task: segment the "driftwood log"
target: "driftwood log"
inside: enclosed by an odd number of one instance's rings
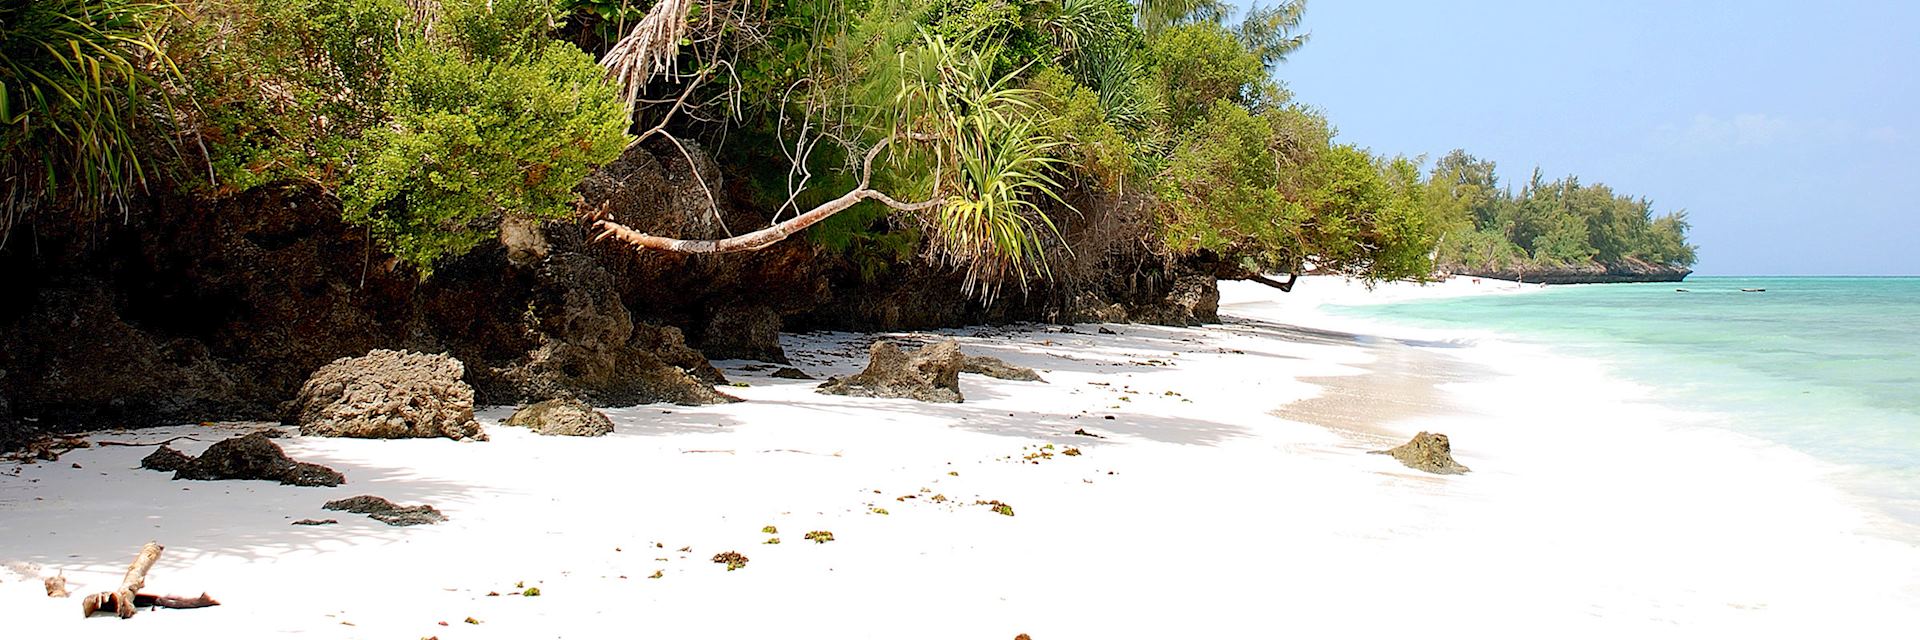
[[[101,611],[111,610],[120,618],[131,618],[139,607],[192,608],[215,606],[220,604],[203,592],[197,597],[166,596],[138,593],[144,586],[146,575],[159,558],[165,547],[150,541],[142,549],[139,554],[130,565],[119,589],[90,595],[82,600],[83,616],[90,617]],[[49,579],[48,589],[49,595],[53,595],[53,580]]]

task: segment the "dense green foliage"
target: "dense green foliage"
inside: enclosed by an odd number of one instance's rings
[[[1501,190],[1491,164],[1456,152],[1425,174],[1415,160],[1382,157],[1334,141],[1334,128],[1275,79],[1280,64],[1306,42],[1303,0],[1238,11],[1219,0],[303,0],[44,0],[0,9],[0,107],[9,206],[57,191],[77,200],[123,197],[147,176],[163,176],[170,188],[218,198],[269,184],[306,183],[339,197],[343,215],[422,273],[492,237],[504,219],[558,220],[577,211],[575,189],[594,167],[616,158],[630,142],[668,139],[675,150],[706,143],[749,201],[776,222],[856,194],[862,200],[810,229],[811,241],[845,256],[870,278],[917,254],[964,271],[968,286],[991,296],[1002,284],[1050,276],[1049,264],[1068,253],[1055,228],[1073,202],[1138,201],[1135,246],[1230,278],[1265,273],[1337,273],[1372,279],[1421,278],[1446,265],[1564,265],[1595,260],[1690,264],[1684,213],[1653,218],[1648,203],[1570,178],[1547,183],[1537,175],[1516,195]],[[184,141],[197,151],[150,168],[141,160]]]
[[[1443,229],[1437,252],[1442,265],[1458,269],[1496,270],[1532,267],[1563,267],[1591,262],[1614,264],[1629,260],[1667,266],[1691,266],[1695,259],[1695,248],[1686,241],[1688,226],[1684,210],[1655,216],[1650,201],[1617,193],[1604,184],[1584,184],[1573,176],[1547,183],[1537,169],[1517,195],[1500,189],[1494,164],[1456,150],[1435,163],[1427,197]]]
[[[585,52],[549,36],[562,14],[550,0],[445,0],[418,8],[402,0],[232,0],[200,4],[201,36],[212,53],[194,63],[195,90],[206,109],[208,137],[216,141],[210,159],[224,189],[239,189],[287,179],[309,180],[338,191],[347,220],[366,226],[386,248],[428,274],[437,260],[463,253],[494,235],[504,218],[560,219],[572,213],[573,189],[592,167],[615,158],[624,145],[627,115],[602,71]]]

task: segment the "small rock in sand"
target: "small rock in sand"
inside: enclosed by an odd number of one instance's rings
[[[1415,436],[1407,443],[1387,450],[1372,451],[1368,453],[1390,455],[1408,467],[1437,474],[1450,475],[1468,473],[1469,468],[1456,462],[1450,454],[1450,441],[1446,435],[1430,433],[1422,431]]]
[[[613,431],[613,424],[607,416],[584,403],[573,399],[552,399],[533,404],[518,410],[506,421],[506,425],[527,427],[536,433],[559,436],[600,436]]]
[[[163,444],[141,460],[140,466],[146,469],[167,472],[175,472],[185,467],[193,461],[192,457]]]
[[[334,519],[303,519],[292,522],[291,525],[302,526],[315,526],[336,524],[339,522]]]
[[[955,341],[947,340],[922,347],[910,355],[903,352],[892,342],[884,341],[875,342],[870,349],[870,362],[863,372],[844,379],[833,378],[819,386],[817,392],[826,394],[884,398],[904,398],[936,403],[956,403],[965,401],[958,387],[958,376],[964,360]]]
[[[295,461],[289,458],[280,447],[269,440],[263,433],[256,432],[247,435],[226,439],[212,445],[201,455],[176,468],[174,479],[211,481],[216,480],[271,480],[293,486],[337,486],[345,482],[344,476],[337,471],[320,465]],[[147,457],[160,465],[173,464],[186,457],[175,450],[170,457],[161,451],[172,451],[164,446]]]
[[[800,380],[814,380],[815,378],[796,368],[792,367],[782,367],[770,375],[776,378]]]
[[[430,505],[401,506],[381,497],[365,495],[328,502],[322,507],[327,510],[344,511],[351,513],[364,514],[374,519],[393,526],[407,526],[438,523],[447,520],[446,516]]]
[[[1046,382],[1033,369],[1008,364],[999,358],[988,356],[965,356],[961,372],[980,374],[999,379],[1019,381],[1029,381]]]
[[[66,588],[65,578],[62,574],[61,576],[46,577],[43,581],[43,585],[47,596],[57,598],[65,598],[70,595]]]

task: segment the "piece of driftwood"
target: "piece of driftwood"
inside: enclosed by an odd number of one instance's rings
[[[140,607],[155,607],[175,609],[186,609],[216,606],[221,604],[204,593],[192,597],[183,596],[140,594],[135,595],[135,606]]]
[[[161,554],[164,548],[155,542],[150,542],[145,545],[129,567],[122,584],[118,590],[103,592],[87,596],[82,603],[83,615],[89,617],[98,611],[111,609],[121,618],[130,618],[136,613],[135,594],[143,587],[146,575]]]
[[[151,443],[110,441],[101,441],[96,444],[102,447],[113,446],[136,447],[142,447],[164,445],[183,439],[187,440],[200,441],[199,439],[189,435],[181,435]]]
[[[148,542],[141,550],[139,554],[130,565],[119,589],[90,595],[82,600],[83,616],[92,617],[96,612],[111,610],[120,618],[130,618],[141,607],[183,608],[200,608],[220,604],[205,593],[193,597],[153,595],[138,593],[143,588],[146,575],[159,558],[165,547],[154,542]],[[51,579],[49,579],[49,591],[51,596]]]

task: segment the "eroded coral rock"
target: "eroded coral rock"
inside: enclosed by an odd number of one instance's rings
[[[1046,382],[1034,369],[1012,365],[999,358],[988,356],[965,356],[962,372],[980,374],[999,379],[1021,381]]]
[[[613,424],[607,416],[584,403],[573,399],[550,399],[521,408],[505,421],[507,425],[527,427],[536,433],[559,436],[600,436],[613,431]]]
[[[193,457],[163,444],[141,460],[141,468],[158,471],[173,472],[180,470],[193,462]]]
[[[401,506],[381,497],[369,495],[364,495],[327,502],[322,509],[366,515],[371,518],[393,526],[408,526],[437,523],[448,520],[446,516],[430,505]]]
[[[463,381],[464,365],[450,356],[381,349],[360,357],[338,359],[314,372],[290,404],[283,419],[301,426],[301,435],[368,438],[441,438],[486,440],[486,435],[473,415],[474,390]]]
[[[1369,453],[1390,455],[1408,467],[1437,474],[1450,475],[1467,473],[1470,469],[1454,460],[1450,451],[1450,441],[1445,434],[1422,432],[1417,434],[1407,443],[1391,449],[1379,451],[1370,451]]]
[[[947,340],[925,346],[909,355],[892,342],[879,340],[870,347],[870,363],[861,373],[842,379],[834,378],[819,386],[817,393],[882,398],[907,398],[926,402],[949,403],[963,402],[964,398],[958,386],[958,375],[965,360],[954,340]]]

